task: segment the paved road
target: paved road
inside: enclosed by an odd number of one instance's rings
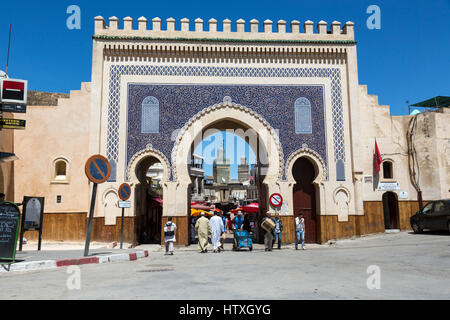
[[[81,290],[69,290],[66,284],[70,276],[65,267],[60,270],[10,274],[0,274],[0,299],[186,299],[190,300],[271,299],[279,300],[328,299],[450,299],[450,234],[429,233],[421,235],[400,233],[339,241],[333,246],[317,246],[305,251],[286,249],[269,253],[257,249],[252,252],[235,252],[229,251],[219,254],[204,254],[180,250],[173,256],[165,256],[159,252],[153,252],[150,257],[136,262],[114,263],[103,265],[89,265],[80,267]],[[373,275],[366,272],[370,265],[378,266],[381,273],[381,290],[368,290],[367,279]]]

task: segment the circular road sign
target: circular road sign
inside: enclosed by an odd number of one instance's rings
[[[129,184],[125,183],[120,186],[118,191],[119,195],[119,197],[122,201],[126,201],[130,198],[131,194],[131,188]]]
[[[99,184],[106,182],[109,178],[111,173],[111,167],[107,159],[100,155],[95,155],[90,158],[86,163],[85,168],[85,172],[89,180],[94,183]]]
[[[270,197],[270,204],[274,207],[278,207],[282,206],[283,202],[283,197],[279,194],[272,194]]]

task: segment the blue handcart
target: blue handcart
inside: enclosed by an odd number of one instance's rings
[[[233,250],[235,251],[239,251],[243,248],[249,248],[249,252],[253,250],[253,242],[251,234],[247,231],[235,231],[234,233],[234,237]]]

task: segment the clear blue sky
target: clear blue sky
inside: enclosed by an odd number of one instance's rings
[[[218,1],[112,1],[98,0],[40,1],[4,2],[0,14],[0,69],[5,69],[9,24],[13,23],[13,37],[9,70],[10,76],[29,80],[29,89],[56,92],[67,92],[80,89],[80,82],[88,82],[91,78],[92,37],[94,26],[93,17],[100,15],[106,18],[115,15],[121,19],[130,16],[136,19],[145,15],[149,20],[157,16],[164,20],[171,16],[178,20],[186,16],[192,22],[198,17],[207,20],[214,18],[221,21],[227,17],[233,21],[242,18],[248,22],[253,18],[263,21],[269,19],[275,22],[282,18],[288,22],[295,19],[303,22],[309,19],[315,22],[324,20],[330,23],[335,20],[344,23],[349,20],[355,22],[358,45],[359,83],[368,85],[369,93],[378,95],[380,104],[390,105],[392,115],[407,113],[406,101],[417,102],[438,95],[450,95],[450,35],[450,0],[374,1],[342,0],[300,1],[267,0],[251,1],[236,0]],[[66,29],[67,7],[74,4],[81,8],[82,19],[81,30],[70,30]],[[366,26],[368,5],[377,4],[381,9],[381,30],[369,30]]]
[[[226,158],[229,159],[231,164],[230,169],[230,179],[238,179],[238,167],[241,163],[241,157],[244,156],[247,158],[247,165],[256,164],[256,157],[254,152],[246,142],[241,138],[229,132],[222,132],[220,133],[214,134],[204,139],[204,141],[195,149],[194,154],[200,155],[204,157],[204,170],[206,176],[213,176],[213,162],[217,157],[217,151],[223,143],[226,150]]]

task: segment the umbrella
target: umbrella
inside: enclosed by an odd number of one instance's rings
[[[248,213],[258,213],[259,211],[259,205],[258,203],[254,203],[243,207],[242,210]]]
[[[203,205],[195,204],[197,205],[191,205],[191,209],[194,209],[206,211],[211,211],[211,207]]]
[[[196,217],[200,216],[202,212],[205,213],[205,216],[212,216],[212,214],[208,211],[193,209],[191,209],[191,215],[192,217]]]
[[[243,210],[243,208],[239,208],[231,210],[230,211],[231,213],[236,214],[240,211],[242,212]]]

